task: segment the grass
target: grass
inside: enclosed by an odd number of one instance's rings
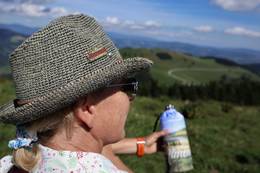
[[[260,133],[258,127],[260,127],[260,109],[257,107],[247,107],[232,105],[232,109],[227,112],[223,112],[223,103],[212,101],[206,102],[198,102],[196,108],[196,113],[193,118],[187,120],[187,126],[195,169],[191,173],[225,172],[230,173],[236,172],[245,173],[256,173],[260,171],[260,138],[259,140]],[[166,104],[170,103],[176,106],[179,110],[186,105],[184,102],[166,98],[156,99],[142,97],[137,99],[136,99],[127,121],[127,135],[133,137],[146,135],[152,132],[154,122],[161,111]],[[122,159],[136,172],[165,172],[165,159],[162,153],[158,154],[143,156],[145,157],[140,159],[133,156],[122,156]]]
[[[14,85],[10,80],[6,79],[0,77],[0,105],[5,103],[6,102],[15,98],[15,94]]]
[[[0,66],[0,76],[3,75],[12,73],[11,72],[11,70],[9,66]]]
[[[177,110],[182,110],[186,107],[192,104],[192,116],[186,121],[188,133],[192,151],[193,162],[195,168],[191,173],[260,173],[260,133],[259,129],[260,125],[260,108],[251,106],[241,106],[209,100],[204,102],[200,101],[193,103],[186,101],[176,100],[166,97],[157,98],[137,97],[131,108],[126,125],[126,132],[128,137],[146,136],[152,132],[155,121],[167,104],[173,104]],[[134,155],[123,155],[121,157],[127,165],[136,172],[143,173],[147,172],[152,173],[158,173],[165,172],[166,168],[166,162],[163,152],[150,155],[146,155],[142,158],[138,158]],[[0,123],[0,157],[12,153],[7,147],[8,141],[14,137],[15,131],[13,125],[5,125]],[[0,105],[14,98],[14,88],[12,82],[2,79],[0,82]]]
[[[177,68],[170,70],[169,74],[168,72],[169,77],[171,77],[175,80],[180,81],[185,84],[189,84],[191,83],[196,84],[198,85],[202,83],[206,83],[210,81],[215,81],[213,80],[221,79],[222,76],[228,76],[234,78],[238,78],[243,75],[251,77],[253,80],[257,80],[259,79],[255,76],[253,76],[248,72],[244,70],[237,68],[211,68],[201,68],[192,67],[188,68]],[[208,75],[204,75],[205,72]]]
[[[238,66],[229,66],[218,63],[212,59],[204,59],[196,57],[185,55],[185,54],[158,49],[133,49],[134,56],[139,56],[146,57],[150,59],[154,62],[153,68],[151,69],[152,75],[159,83],[159,84],[164,86],[168,86],[175,83],[176,81],[181,82],[185,84],[192,84],[190,83],[196,84],[207,83],[211,81],[215,81],[220,79],[224,75],[230,78],[239,78],[242,76],[247,76],[254,80],[260,81],[260,77],[257,75],[249,71]],[[159,52],[164,52],[170,56],[166,59],[160,58],[157,56]]]
[[[7,143],[15,134],[15,130],[13,126],[11,125],[7,125],[0,123],[0,157],[1,157],[11,152],[7,147]],[[1,105],[15,98],[14,91],[14,87],[13,83],[9,80],[0,78],[0,105]]]

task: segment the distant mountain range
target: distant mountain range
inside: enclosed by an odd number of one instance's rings
[[[0,28],[2,29],[6,29],[14,31],[23,35],[30,35],[34,32],[38,30],[40,28],[33,27],[29,27],[17,24],[0,24]]]
[[[240,48],[218,48],[202,46],[195,45],[186,43],[176,42],[167,42],[145,37],[129,35],[119,34],[120,33],[109,32],[108,34],[119,48],[129,47],[136,48],[160,48],[178,52],[180,52],[195,56],[204,57],[216,57],[233,61],[239,64],[249,65],[254,64],[254,67],[259,67],[260,61],[260,51],[248,49]],[[16,24],[0,24],[0,28],[10,30],[20,34],[23,36],[28,35],[38,30],[40,28],[33,28]],[[1,33],[0,43],[2,39],[3,34]],[[0,32],[4,32],[2,29]]]
[[[237,63],[242,64],[251,64],[260,63],[260,51],[248,49],[240,48],[218,48],[202,46],[195,45],[186,43],[176,42],[171,42],[161,41],[149,38],[142,37],[136,36],[132,36],[115,33],[108,33],[115,42],[118,47],[122,48],[126,47],[141,48],[161,48],[173,51],[185,53],[190,55],[202,57],[207,56],[217,57],[231,60]]]

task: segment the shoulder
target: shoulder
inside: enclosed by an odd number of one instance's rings
[[[9,156],[6,156],[0,159],[0,173],[8,173],[8,172],[11,168],[13,165],[12,160],[12,156],[8,155]]]
[[[56,151],[52,149],[45,147],[41,146],[42,152],[42,158],[41,162],[38,166],[34,172],[69,172],[90,173],[96,172],[101,173],[125,173],[124,171],[120,171],[111,161],[102,155],[97,153],[87,152],[83,152],[61,151]]]

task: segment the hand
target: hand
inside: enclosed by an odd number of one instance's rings
[[[158,151],[163,151],[163,142],[162,137],[167,135],[168,133],[168,132],[163,130],[161,131],[155,132],[146,137],[145,138],[146,142],[144,150],[145,152],[145,154],[150,154],[154,153]]]

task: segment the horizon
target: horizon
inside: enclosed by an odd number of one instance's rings
[[[193,43],[184,42],[180,41],[170,40],[164,40],[147,36],[138,35],[122,33],[111,31],[106,32],[109,34],[110,33],[115,34],[119,34],[123,36],[131,36],[141,38],[149,39],[160,42],[177,43],[185,44],[189,44],[193,46],[199,47],[206,48],[221,49],[231,49],[244,50],[242,49],[249,51],[255,51],[260,52],[260,50],[252,48],[235,47],[227,47],[215,46],[205,45]],[[32,28],[33,29],[34,27],[23,25],[22,25],[18,23],[9,23],[11,24],[0,23],[0,25],[16,25],[24,27]],[[42,27],[35,27],[35,29],[39,29]],[[17,32],[13,30],[11,30],[14,32]],[[5,28],[0,28],[0,29],[4,29]],[[20,34],[22,34],[21,32]]]
[[[199,46],[216,48],[241,49],[247,49],[260,51],[260,23],[258,22],[260,18],[260,0],[250,0],[246,1],[240,0],[196,0],[196,2],[189,0],[179,0],[173,1],[169,0],[165,0],[161,3],[155,0],[139,0],[125,1],[121,4],[119,0],[111,0],[108,2],[104,0],[91,1],[75,0],[73,2],[61,0],[0,0],[0,9],[1,13],[0,24],[17,24],[33,28],[35,27],[39,28],[45,25],[51,20],[62,15],[83,13],[95,17],[102,25],[107,32],[112,32],[121,34],[139,36],[154,39],[160,41],[185,43]]]

